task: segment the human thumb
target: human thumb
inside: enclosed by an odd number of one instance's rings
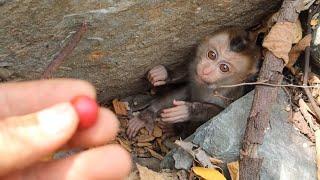
[[[3,120],[0,120],[0,177],[5,174],[11,171],[23,168],[41,159],[45,156],[53,152],[66,143],[72,136],[77,129],[78,119],[76,112],[70,103],[61,103],[41,111],[27,115],[7,118]]]

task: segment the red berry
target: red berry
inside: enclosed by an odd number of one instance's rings
[[[99,108],[95,100],[87,96],[75,96],[71,101],[71,103],[75,109],[78,115],[79,119],[79,123],[78,128],[81,129],[85,129],[91,127],[96,121],[98,116],[98,112]]]

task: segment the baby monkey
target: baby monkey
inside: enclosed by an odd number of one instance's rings
[[[206,37],[198,47],[195,58],[190,62],[189,67],[184,70],[185,74],[180,78],[174,77],[174,72],[169,72],[164,66],[160,65],[155,67],[148,72],[148,79],[151,84],[156,87],[167,85],[179,81],[187,80],[186,85],[178,85],[167,93],[160,96],[153,100],[147,108],[140,112],[138,116],[130,120],[127,133],[130,138],[134,137],[141,128],[145,127],[152,132],[156,118],[160,118],[162,122],[171,124],[189,121],[192,123],[205,122],[217,114],[235,100],[244,95],[244,87],[223,88],[219,86],[236,84],[244,82],[258,73],[261,56],[260,48],[256,44],[256,37],[254,37],[247,31],[236,28],[229,28],[229,29],[217,31],[211,36]]]

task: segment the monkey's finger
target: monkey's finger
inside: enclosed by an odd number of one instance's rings
[[[182,107],[181,105],[181,109],[179,105],[179,107],[180,109],[176,111],[164,113],[161,113],[161,117],[164,118],[179,116],[184,115],[188,115],[188,108],[186,107]]]
[[[76,132],[68,143],[68,146],[73,147],[89,147],[103,145],[112,140],[115,138],[117,133],[119,129],[119,122],[114,114],[114,113],[109,110],[104,108],[100,108],[97,122],[91,127],[90,128],[79,131]]]
[[[179,111],[183,109],[187,109],[187,106],[183,105],[179,105],[171,108],[168,108],[163,110],[162,113],[169,113]]]
[[[78,117],[73,107],[70,103],[61,103],[33,114],[21,116],[11,117],[0,121],[0,168],[0,176],[14,170],[22,168],[30,165],[56,150],[70,139],[77,129],[78,121]]]
[[[185,101],[181,101],[175,100],[174,99],[173,104],[177,106],[181,105],[185,105],[187,103]]]
[[[160,66],[157,66],[153,68],[148,72],[148,76],[147,77],[149,81],[151,81],[151,77],[157,72],[162,70],[160,69],[164,69],[164,70],[166,69],[162,68],[162,65],[158,65]]]
[[[152,77],[154,81],[163,80],[165,80],[167,78],[167,74],[165,72],[162,72],[158,73],[152,74]]]
[[[167,74],[160,73],[158,74],[151,74],[151,82],[153,82],[153,83],[157,81],[161,81],[160,80],[162,81],[167,79]]]
[[[166,84],[166,81],[158,81],[154,83],[153,86],[160,86]]]
[[[22,179],[26,180],[39,179],[50,179],[48,180],[59,179],[69,180],[72,179],[82,180],[91,179],[124,179],[129,174],[131,167],[131,158],[128,152],[118,145],[109,145],[101,147],[95,148],[82,152],[76,155],[64,159],[42,163],[37,164],[29,168],[21,170],[9,176],[3,178],[4,180],[15,179]]]
[[[162,121],[170,123],[174,123],[186,121],[188,117],[184,115],[180,115],[182,116],[178,116],[167,118],[162,118]]]
[[[164,71],[166,71],[166,69],[163,65],[160,65],[156,66],[149,71],[151,72]]]
[[[127,135],[130,137],[128,138],[133,138],[139,131],[143,126],[144,128],[144,122],[143,122],[140,120],[136,118],[134,119],[133,119],[129,121],[129,125],[127,131]]]

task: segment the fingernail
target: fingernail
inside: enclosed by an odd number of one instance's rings
[[[59,133],[64,131],[65,130],[70,128],[77,120],[77,115],[73,107],[70,103],[60,103],[62,104],[55,105],[47,109],[41,111],[37,113],[37,117],[39,124],[40,128],[46,133],[50,135],[58,134]]]

